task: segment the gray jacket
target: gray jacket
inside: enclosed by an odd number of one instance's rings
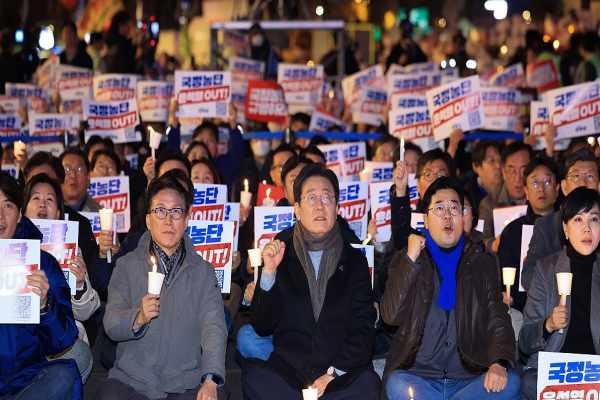
[[[558,289],[555,276],[557,272],[570,272],[570,262],[564,249],[538,261],[528,293],[527,303],[524,309],[524,319],[519,338],[519,346],[522,352],[529,356],[527,367],[537,369],[538,352],[542,351],[553,352],[559,352],[564,344],[568,328],[568,324],[563,333],[554,332],[545,340],[543,336],[545,320],[551,315],[552,311],[559,303]],[[592,276],[590,328],[595,339],[594,344],[596,353],[600,355],[600,256],[597,256]],[[570,295],[567,299],[568,316],[571,312]]]
[[[108,336],[118,342],[115,365],[109,372],[109,376],[131,386],[137,391],[152,399],[163,398],[169,393],[181,393],[199,386],[204,375],[210,373],[215,375],[215,383],[223,382],[225,377],[225,356],[227,337],[223,302],[212,265],[203,260],[194,250],[188,236],[184,236],[186,253],[184,262],[170,279],[169,287],[163,286],[160,298],[160,314],[136,335],[132,329],[143,296],[147,294],[148,273],[151,269],[149,258],[150,235],[147,231],[142,237],[136,249],[118,260],[109,284],[106,311],[103,322]]]
[[[525,289],[528,290],[534,274],[537,263],[540,259],[557,252],[561,250],[562,246],[561,240],[562,236],[562,224],[560,211],[556,211],[552,213],[537,219],[535,223],[533,233],[527,254],[523,264],[523,268],[521,273],[522,279],[522,283]]]

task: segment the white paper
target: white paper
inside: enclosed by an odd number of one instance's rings
[[[503,230],[509,223],[518,218],[525,215],[527,210],[527,205],[515,205],[517,206],[512,206],[496,208],[493,209],[494,235],[496,238],[501,234]]]
[[[391,216],[390,193],[390,188],[393,182],[390,181],[386,182],[370,183],[371,218],[375,220],[377,228],[377,232],[375,238],[376,242],[386,242],[391,240]]]

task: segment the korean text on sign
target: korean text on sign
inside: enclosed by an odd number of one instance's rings
[[[90,185],[88,188],[88,195],[98,202],[101,207],[113,209],[114,214],[115,228],[118,233],[126,233],[129,231],[131,224],[130,188],[128,176],[116,176],[114,177],[101,177],[91,178]]]
[[[295,217],[293,207],[261,207],[263,206],[254,208],[254,227],[255,247],[263,247],[270,241],[280,232],[285,229],[291,228],[295,222]]]
[[[217,221],[224,221],[224,206],[227,201],[227,185],[205,184],[194,184],[194,193],[192,205],[192,220]]]

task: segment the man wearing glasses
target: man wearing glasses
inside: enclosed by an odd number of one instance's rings
[[[527,255],[525,259],[522,271],[522,283],[525,289],[528,289],[538,260],[547,255],[559,251],[562,246],[561,240],[562,224],[560,212],[556,211],[548,215],[538,219],[535,224],[533,233]],[[598,191],[599,187],[599,173],[598,162],[593,152],[589,148],[585,147],[572,153],[565,158],[564,163],[563,175],[560,184],[563,195],[566,196],[575,189],[582,186]]]
[[[118,343],[116,361],[101,389],[99,399],[104,400],[139,398],[165,398],[181,400],[215,400],[223,398],[222,386],[225,378],[225,352],[227,339],[223,303],[213,267],[196,254],[190,239],[185,233],[189,218],[192,196],[175,178],[164,176],[151,181],[146,198],[146,223],[148,230],[141,238],[135,250],[118,259],[110,282],[104,324],[107,335]],[[156,263],[157,271],[165,275],[160,295],[148,294],[148,273]]]
[[[463,234],[463,193],[457,182],[450,178],[441,177],[431,184],[420,202],[426,213],[424,219],[426,231],[424,237],[414,234],[409,237],[407,250],[396,252],[390,264],[381,310],[382,318],[387,324],[398,327],[389,351],[384,375],[387,397],[391,400],[406,399],[409,386],[419,399],[513,399],[519,397],[519,376],[512,368],[515,362],[515,340],[506,307],[502,302],[497,268],[493,256],[486,252],[481,242],[472,242]]]
[[[65,179],[61,186],[65,204],[78,212],[82,211],[89,212],[97,212],[100,208],[98,204],[95,200],[88,196],[87,191],[90,183],[89,166],[88,162],[83,152],[75,148],[69,148],[62,153],[60,160],[63,166],[65,173]]]

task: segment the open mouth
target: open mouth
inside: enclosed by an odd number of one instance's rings
[[[448,225],[444,225],[443,228],[444,233],[448,233],[449,234],[453,232],[454,230],[454,228],[452,224],[446,224]]]
[[[48,215],[46,211],[40,211],[37,213],[37,217],[40,219],[45,219],[49,216]]]
[[[314,218],[314,221],[318,222],[322,222],[326,221],[326,218],[322,216],[318,216]]]

